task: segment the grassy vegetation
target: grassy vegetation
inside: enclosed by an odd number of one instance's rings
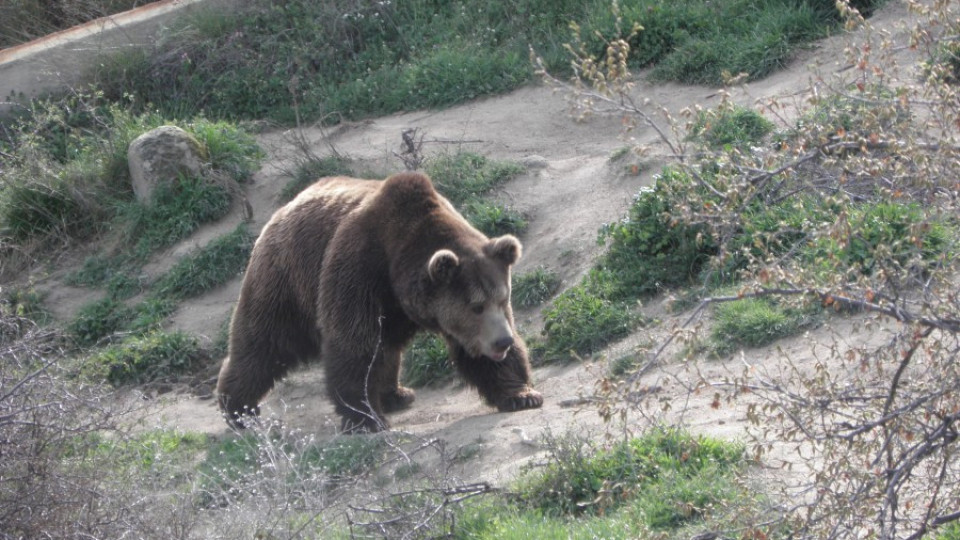
[[[687,284],[700,273],[718,248],[707,226],[682,223],[672,217],[681,202],[675,198],[675,194],[691,184],[693,179],[676,169],[665,169],[655,180],[654,186],[637,194],[626,218],[603,226],[599,240],[609,244],[608,250],[598,263],[594,279],[603,282],[611,299],[625,299],[642,297],[674,287]]]
[[[812,320],[811,312],[782,306],[770,299],[760,299],[748,298],[717,305],[714,310],[714,323],[710,337],[714,350],[721,355],[729,354],[742,347],[756,347],[766,345],[786,336],[794,335],[803,328],[809,326]]]
[[[741,505],[756,507],[755,502],[736,481],[744,462],[743,448],[737,445],[671,430],[655,430],[640,437],[599,447],[574,438],[548,440],[550,452],[545,468],[532,471],[517,483],[515,500],[475,506],[466,510],[458,521],[457,538],[633,538],[678,531],[688,525],[714,519],[736,520],[730,510]]]
[[[139,288],[147,295],[142,301],[132,307],[121,300],[125,297],[108,288],[108,294],[102,299],[83,306],[68,326],[68,331],[80,345],[92,345],[116,332],[127,331],[137,336],[158,328],[161,322],[174,311],[178,303],[184,299],[197,296],[235,277],[244,269],[253,245],[254,238],[244,223],[233,231],[213,240],[206,245],[182,257],[173,267],[151,284],[145,284]],[[101,266],[100,259],[90,259],[80,274],[86,282]],[[119,273],[110,278],[109,283],[126,274]]]
[[[258,432],[248,432],[241,435],[228,437],[209,446],[203,461],[199,466],[199,472],[202,479],[202,493],[210,494],[246,491],[249,487],[255,487],[261,474],[283,473],[280,482],[288,484],[292,493],[301,488],[298,484],[306,478],[322,478],[333,481],[361,476],[369,472],[383,460],[386,448],[384,441],[380,438],[369,436],[343,437],[324,442],[286,438]],[[248,495],[257,496],[254,490]]]
[[[208,179],[185,178],[178,189],[168,188],[159,190],[152,205],[133,203],[127,159],[127,149],[131,141],[142,133],[173,121],[153,113],[137,115],[120,106],[106,103],[98,96],[77,95],[63,100],[33,102],[29,112],[0,145],[6,156],[0,187],[0,238],[3,246],[15,246],[22,250],[31,245],[85,239],[108,228],[121,231],[123,244],[138,243],[132,256],[140,258],[183,237],[202,223],[223,216],[231,199],[225,182],[243,181],[252,174],[263,154],[250,136],[234,125],[200,119],[189,122],[177,122],[200,142],[210,165]]]
[[[935,534],[930,537],[934,540],[956,540],[960,539],[960,523],[954,522],[938,530]]]
[[[65,99],[33,102],[30,111],[8,131],[1,144],[6,160],[0,184],[0,243],[5,270],[16,269],[16,255],[43,256],[50,248],[100,235],[112,248],[87,258],[82,268],[68,277],[68,284],[105,290],[104,297],[83,307],[65,327],[78,346],[90,347],[119,332],[129,337],[125,354],[113,348],[108,354],[143,356],[142,348],[181,299],[202,293],[236,275],[244,266],[252,244],[251,234],[243,226],[178,262],[170,272],[153,282],[140,271],[150,256],[193,233],[200,225],[222,218],[230,208],[233,189],[229,184],[246,181],[257,167],[263,153],[249,134],[232,124],[199,118],[180,123],[154,113],[134,114],[128,108],[105,101],[100,95],[76,94]],[[197,139],[207,163],[203,178],[180,178],[178,182],[159,186],[147,203],[133,201],[127,162],[127,147],[134,138],[156,126],[177,123]],[[145,298],[136,304],[126,302],[131,296],[145,293]],[[182,362],[175,355],[165,360],[175,365]],[[120,381],[111,374],[111,383]]]
[[[682,211],[708,217],[720,200],[719,195],[703,188],[689,173],[670,167],[657,177],[654,185],[637,194],[626,218],[602,227],[599,239],[609,247],[581,283],[558,296],[545,312],[543,353],[547,361],[587,354],[626,334],[636,323],[630,303],[653,294],[699,282],[708,288],[728,286],[737,283],[741,272],[765,257],[788,257],[825,284],[845,275],[872,275],[878,268],[897,269],[891,275],[904,282],[918,278],[955,252],[956,220],[926,218],[918,205],[911,202],[863,202],[850,204],[844,212],[851,235],[819,234],[835,225],[840,212],[840,202],[807,196],[784,197],[772,205],[759,201],[744,205],[738,212],[736,224],[721,232],[707,220],[680,219]],[[717,307],[718,322],[712,340],[721,355],[741,346],[757,346],[799,331],[811,322],[810,313],[781,308],[764,300],[746,300]],[[770,132],[770,124],[757,114],[733,106],[701,113],[692,127],[689,139],[706,147],[720,149],[759,144]],[[870,125],[891,127],[902,120],[874,111],[879,108],[851,100],[823,100],[798,122],[800,127],[811,121],[841,129],[845,124],[861,130]],[[716,182],[717,168],[708,164],[699,173],[709,182]]]
[[[231,232],[212,241],[202,248],[195,251],[180,259],[168,272],[158,279],[151,288],[156,297],[170,299],[178,299],[194,297],[214,288],[239,275],[245,267],[254,244],[254,237],[245,224],[241,224]]]
[[[126,51],[99,65],[89,78],[113,100],[131,95],[141,104],[151,104],[168,115],[187,116],[202,112],[213,117],[271,119],[291,123],[298,114],[305,119],[356,118],[418,108],[443,106],[516,88],[532,79],[529,48],[544,58],[550,70],[567,69],[563,44],[570,42],[569,22],[578,21],[587,48],[595,54],[606,45],[597,35],[611,35],[617,22],[606,0],[544,2],[539,0],[440,3],[424,0],[347,5],[293,0],[281,4],[254,1],[229,14],[209,12],[196,15],[175,33],[176,39],[158,40],[153,49]],[[760,78],[781,67],[799,45],[826,35],[839,21],[833,2],[826,0],[729,0],[707,3],[696,1],[629,0],[618,3],[625,27],[635,22],[644,28],[631,43],[635,65],[653,65],[655,78],[716,85],[726,72]],[[868,0],[854,3],[866,8],[877,2]]]
[[[757,144],[772,131],[775,125],[754,110],[738,106],[728,108],[712,109],[699,112],[695,122],[691,128],[689,138],[698,141],[707,146],[716,149],[722,148],[726,146],[743,147]]]
[[[126,339],[120,343],[102,348],[85,360],[81,369],[83,376],[89,380],[105,380],[114,385],[135,384],[170,378],[196,368],[200,361],[207,358],[198,341],[194,336],[181,332],[169,332],[156,331],[139,336]]]
[[[438,191],[450,200],[476,228],[490,237],[510,233],[517,234],[523,231],[528,224],[521,214],[501,204],[492,202],[483,198],[491,190],[524,171],[523,167],[516,163],[491,160],[481,155],[470,152],[459,152],[451,154],[439,154],[426,162],[425,171],[431,178]]]
[[[0,3],[0,49],[10,47],[108,15],[127,10],[145,3],[144,0],[73,0],[69,1],[31,0],[20,0],[13,2]]]
[[[231,196],[225,187],[200,179],[182,178],[178,183],[158,186],[151,201],[147,204],[132,202],[123,206],[117,218],[117,223],[123,226],[124,237],[134,242],[132,256],[141,261],[155,251],[167,247],[184,238],[197,229],[201,224],[214,221],[224,216],[229,211]]]
[[[402,380],[406,385],[416,388],[448,381],[454,374],[454,369],[448,359],[448,351],[443,339],[433,334],[421,333],[412,341],[404,352]]]
[[[119,470],[136,469],[145,472],[149,472],[158,465],[188,465],[193,457],[207,447],[209,442],[204,435],[174,430],[161,429],[149,431],[121,439],[113,439],[94,434],[90,436],[90,440],[77,444],[75,448],[68,448],[68,452],[78,451],[99,455],[109,459]]]
[[[558,295],[544,312],[544,331],[546,338],[542,348],[538,350],[547,361],[566,360],[591,354],[613,340],[626,336],[639,323],[639,318],[626,303],[612,300],[592,287],[588,278],[585,282],[570,288]]]
[[[512,290],[511,294],[514,307],[526,308],[542,304],[556,293],[560,286],[560,280],[559,275],[541,266],[526,273],[513,276]]]
[[[545,311],[545,340],[543,350],[547,360],[565,359],[594,352],[610,342],[629,333],[641,319],[633,312],[636,300],[670,288],[686,285],[698,276],[716,252],[716,243],[705,225],[689,225],[675,221],[671,216],[673,204],[680,204],[672,198],[677,189],[690,183],[689,177],[675,169],[667,169],[657,179],[653,188],[643,190],[635,197],[627,218],[604,226],[600,232],[600,241],[610,244],[608,249],[581,283],[560,294]]]
[[[14,317],[29,320],[41,325],[50,321],[50,315],[44,306],[42,295],[29,287],[22,288],[7,288],[0,290],[0,317],[5,318]]]

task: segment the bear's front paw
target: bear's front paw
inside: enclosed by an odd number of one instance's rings
[[[543,402],[543,398],[540,393],[532,389],[528,389],[520,394],[503,398],[498,405],[498,409],[503,412],[513,412],[528,409],[538,408],[542,406]]]
[[[416,398],[416,394],[414,390],[399,385],[398,387],[386,392],[382,396],[382,405],[384,412],[392,412],[401,410],[410,407]]]

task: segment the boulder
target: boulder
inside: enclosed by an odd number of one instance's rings
[[[164,183],[176,183],[181,176],[194,177],[200,176],[205,160],[206,153],[202,144],[194,137],[182,129],[175,126],[163,126],[147,132],[136,138],[128,147],[128,162],[133,190],[139,202],[149,202],[155,188]]]

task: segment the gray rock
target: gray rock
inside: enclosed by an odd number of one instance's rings
[[[537,155],[530,155],[521,159],[520,161],[522,165],[529,169],[538,169],[545,168],[549,166],[549,161],[545,158],[541,156]]]
[[[180,128],[173,126],[162,126],[143,134],[135,139],[128,147],[128,161],[133,191],[140,202],[149,202],[155,188],[162,183],[176,183],[181,176],[196,177],[201,174],[206,154],[204,147],[196,138]]]

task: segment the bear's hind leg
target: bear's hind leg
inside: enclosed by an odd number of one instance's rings
[[[253,374],[249,371],[241,368],[239,363],[229,357],[224,362],[219,373],[217,384],[217,394],[219,407],[229,425],[236,429],[242,429],[244,425],[244,418],[256,417],[260,414],[259,401],[267,394],[274,384],[274,378],[268,374]]]
[[[382,355],[377,353],[372,366],[370,358],[357,357],[341,350],[331,344],[324,344],[323,354],[328,394],[335,404],[336,412],[342,417],[341,430],[348,433],[363,432],[378,432],[390,428],[384,417],[382,401],[383,391],[383,376],[378,372],[376,363],[383,361]]]
[[[248,339],[245,335],[231,335],[230,354],[223,364],[219,373],[217,385],[217,392],[220,408],[229,424],[235,428],[243,428],[243,419],[258,416],[260,411],[259,403],[273,387],[276,381],[280,379],[298,362],[297,354],[306,355],[311,351],[303,347],[298,351],[288,346],[280,347],[274,344],[265,344]]]

